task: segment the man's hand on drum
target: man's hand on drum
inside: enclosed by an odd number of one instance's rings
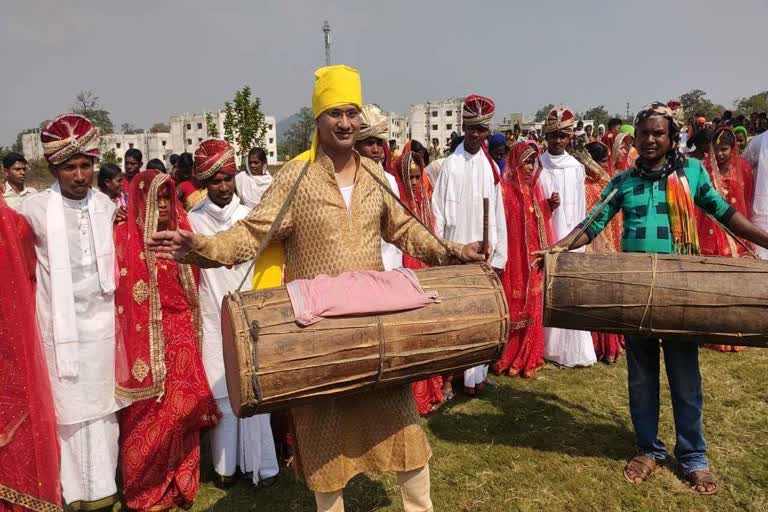
[[[531,265],[531,268],[540,269],[543,265],[544,258],[546,254],[553,254],[557,253],[566,252],[568,248],[558,245],[554,245],[545,249],[537,251],[530,254],[534,256],[534,259]]]
[[[149,248],[157,253],[157,257],[164,259],[174,259],[178,260],[192,250],[192,239],[193,233],[183,230],[176,231],[160,231],[155,233],[147,244]]]

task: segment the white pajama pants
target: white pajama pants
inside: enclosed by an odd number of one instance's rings
[[[119,426],[115,413],[98,419],[71,425],[57,425],[60,444],[61,458],[61,479],[64,502],[77,510],[94,509],[109,505],[115,501],[117,490],[115,481],[118,457]]]
[[[241,419],[236,417],[232,410],[227,397],[215,400],[223,415],[219,423],[213,430],[211,434],[211,449],[214,468],[217,474],[224,476],[232,476],[238,466],[243,473],[253,473],[253,483],[276,476],[279,472],[274,441],[270,424],[270,414],[263,414]]]
[[[487,377],[488,371],[488,365],[482,365],[471,368],[464,371],[464,387],[469,388],[474,388],[484,383]]]

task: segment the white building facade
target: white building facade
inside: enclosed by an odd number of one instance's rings
[[[462,134],[462,109],[464,98],[455,98],[441,99],[420,104],[410,105],[408,115],[408,122],[410,133],[410,138],[418,141],[426,147],[430,147],[432,139],[438,139],[440,146],[445,147],[450,141],[451,133]]]
[[[210,137],[207,124],[208,113],[187,113],[170,117],[169,123],[170,132],[128,134],[116,133],[101,136],[100,148],[102,155],[113,150],[121,163],[126,151],[133,148],[139,149],[143,155],[144,162],[157,158],[162,160],[168,168],[170,155],[186,152],[193,153],[202,141]],[[268,164],[277,164],[276,123],[273,116],[264,116],[268,127],[264,137],[264,149],[267,155]],[[34,132],[22,135],[23,154],[31,160],[44,158],[39,129]],[[224,111],[210,113],[217,127],[219,139],[224,137]]]

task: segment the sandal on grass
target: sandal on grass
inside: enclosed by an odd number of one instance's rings
[[[623,474],[626,480],[632,484],[639,484],[648,480],[652,475],[658,466],[658,464],[654,459],[642,454],[638,454],[627,462],[623,470]]]
[[[696,470],[684,474],[683,479],[698,495],[715,495],[719,490],[719,486],[710,471],[706,470]]]

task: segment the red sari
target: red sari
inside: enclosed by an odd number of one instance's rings
[[[605,187],[616,173],[613,162],[617,160],[614,153],[627,137],[625,133],[619,133],[614,140],[614,148],[608,151],[609,156],[607,168],[602,167],[586,152],[578,156],[579,160],[584,164],[587,177],[585,181],[585,191],[587,212],[591,211],[600,201],[602,193]],[[618,214],[611,221],[601,234],[597,236],[587,248],[587,252],[603,253],[608,252],[621,252],[622,215]],[[599,332],[592,332],[593,344],[597,359],[609,363],[614,363],[624,348],[624,335]]]
[[[3,273],[3,285],[0,289],[0,385],[0,478],[0,511],[19,511],[52,512],[61,510],[62,500],[59,472],[60,454],[52,394],[41,340],[35,315],[35,292],[34,288],[36,264],[32,230],[24,219],[7,205],[0,195],[0,269]]]
[[[434,224],[430,201],[432,189],[424,171],[421,155],[411,151],[411,141],[407,141],[402,153],[394,163],[395,175],[399,190],[400,197],[428,227],[433,228]],[[425,416],[432,412],[446,400],[442,391],[443,381],[443,376],[433,376],[426,379],[412,383],[412,390],[419,414]],[[424,262],[403,252],[403,267],[416,270],[428,267]],[[421,177],[419,184],[414,188],[410,186],[410,167],[415,164],[419,168]]]
[[[117,367],[118,395],[136,401],[119,413],[121,436],[120,450],[124,502],[130,508],[136,510],[167,510],[176,506],[186,508],[192,505],[199,489],[200,432],[216,424],[220,416],[207,381],[200,353],[201,327],[196,275],[190,266],[156,258],[155,254],[145,248],[146,239],[156,231],[158,222],[158,195],[165,187],[170,198],[171,228],[190,229],[185,216],[178,206],[171,179],[167,175],[154,171],[145,171],[133,180],[129,197],[127,222],[117,226],[115,234],[120,278],[117,294],[118,316],[118,362]]]
[[[542,321],[543,303],[543,270],[530,268],[534,259],[531,253],[547,248],[554,240],[551,223],[551,211],[547,200],[538,182],[540,167],[538,161],[539,147],[529,141],[515,143],[508,154],[501,184],[507,225],[507,263],[501,279],[509,306],[511,327],[510,336],[502,356],[494,365],[494,371],[498,374],[505,372],[512,376],[532,377],[544,365],[544,330]],[[536,155],[536,164],[529,180],[526,175],[525,162],[532,155]]]
[[[733,138],[730,160],[725,170],[720,169],[714,155],[714,151],[710,151],[704,162],[712,183],[716,190],[745,217],[750,218],[751,207],[754,196],[754,183],[753,170],[749,164],[739,153],[735,135],[729,128],[720,128],[713,134],[713,141],[717,141],[723,133],[730,132]],[[727,234],[719,224],[708,216],[702,210],[697,209],[697,228],[701,255],[727,257],[751,257],[752,244],[742,239],[740,244]],[[739,352],[745,347],[718,344],[705,347],[724,352]]]

